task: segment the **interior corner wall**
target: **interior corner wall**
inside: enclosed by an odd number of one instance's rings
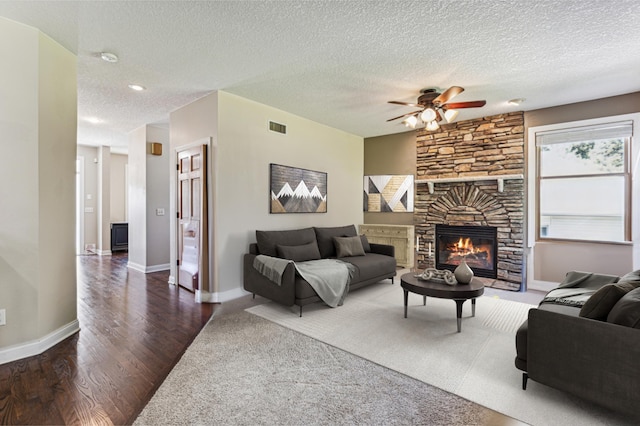
[[[415,179],[416,169],[416,130],[406,132],[364,139],[364,175],[412,175]],[[390,212],[364,212],[364,223],[375,224],[413,225],[413,212],[400,213]]]
[[[171,114],[171,149],[213,136],[214,163],[210,174],[212,178],[212,192],[215,196],[215,223],[213,248],[215,253],[212,269],[215,289],[221,302],[246,294],[242,288],[242,258],[255,238],[255,230],[291,229],[314,226],[337,226],[363,223],[362,197],[364,141],[362,137],[350,134],[283,111],[224,92],[215,92]],[[269,163],[278,164],[324,172],[328,175],[327,213],[270,214]],[[286,134],[269,131],[269,120],[286,125]],[[175,215],[175,182],[172,182],[172,214]],[[172,243],[172,256],[175,256],[175,238]]]
[[[85,146],[79,145],[77,148],[77,157],[84,157],[84,209],[84,235],[83,248],[88,244],[92,244],[97,248],[97,209],[98,191],[97,180],[98,166],[94,159],[97,159],[97,148],[92,146]]]
[[[170,171],[169,150],[169,129],[148,125],[146,131],[146,194],[147,256],[146,261],[147,271],[167,270],[170,262],[169,234],[170,220],[169,186],[170,178],[175,174]],[[162,143],[162,155],[150,155],[150,142]],[[159,214],[158,209],[162,210],[165,214]]]
[[[116,154],[112,152],[110,161],[111,165],[110,179],[110,222],[126,222],[127,218],[126,205],[127,207],[126,196],[126,167],[128,159],[128,155]]]
[[[584,270],[611,274],[615,275],[627,273],[633,269],[633,247],[617,244],[589,243],[562,241],[537,241],[533,249],[533,275],[530,279],[546,282],[560,282],[569,270]],[[608,116],[630,114],[640,112],[640,91],[635,93],[529,111],[524,112],[525,122],[525,146],[536,142],[528,140],[528,129],[533,127],[599,118]],[[634,135],[634,144],[639,142]]]
[[[76,57],[36,29],[0,17],[0,55],[3,59],[3,65],[0,69],[0,128],[2,152],[0,159],[0,197],[4,206],[12,206],[0,210],[0,309],[6,309],[6,325],[0,328],[0,362],[8,351],[28,356],[58,342],[52,337],[60,330],[70,333],[77,331],[76,273],[75,262],[75,175],[77,108]]]
[[[147,257],[147,225],[146,221],[147,215],[146,190],[146,136],[147,138],[146,125],[133,131],[129,135],[128,162],[129,166],[128,189],[128,266],[134,269],[144,272],[147,265],[146,261]]]

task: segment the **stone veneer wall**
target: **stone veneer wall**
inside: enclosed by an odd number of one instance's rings
[[[417,254],[417,268],[435,267],[435,254],[428,254],[428,242],[435,243],[435,224],[496,226],[498,230],[498,280],[503,284],[497,286],[519,290],[523,281],[524,219],[525,182],[523,178],[504,180],[503,192],[499,192],[496,178],[502,175],[524,175],[524,115],[521,111],[459,122],[442,126],[440,130],[432,132],[422,129],[418,131],[416,143],[417,156],[416,191],[414,218],[415,232],[420,238],[420,248]],[[446,178],[484,177],[488,180],[452,182],[444,183],[436,180]],[[427,183],[420,180],[434,180],[434,192],[430,195]]]

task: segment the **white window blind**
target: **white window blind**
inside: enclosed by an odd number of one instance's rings
[[[562,143],[577,142],[595,140],[623,138],[631,137],[633,132],[633,125],[632,121],[623,121],[625,122],[610,123],[583,127],[575,129],[566,129],[550,131],[546,132],[536,133],[536,145],[538,146]]]

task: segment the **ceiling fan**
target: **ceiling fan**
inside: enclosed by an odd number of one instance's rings
[[[464,88],[457,86],[452,86],[440,94],[435,88],[421,90],[422,95],[418,97],[417,103],[409,103],[397,101],[389,101],[389,103],[420,108],[419,110],[415,111],[392,118],[386,121],[391,121],[404,118],[403,123],[409,127],[415,128],[419,121],[425,123],[426,130],[437,130],[439,126],[438,122],[442,120],[443,116],[447,123],[453,122],[458,114],[458,109],[483,107],[486,103],[486,100],[451,103],[446,103],[457,95],[464,91]]]

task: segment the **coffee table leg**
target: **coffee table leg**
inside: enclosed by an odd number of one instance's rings
[[[404,289],[403,288],[404,292],[404,318],[407,318],[407,314],[408,298],[408,290]]]
[[[456,305],[457,328],[457,332],[461,332],[461,327],[462,309],[465,299],[455,299]]]
[[[426,306],[426,296],[423,296],[423,306]]]
[[[472,299],[471,304],[472,302],[472,317],[475,317],[476,300],[477,299],[474,299],[476,298]]]

